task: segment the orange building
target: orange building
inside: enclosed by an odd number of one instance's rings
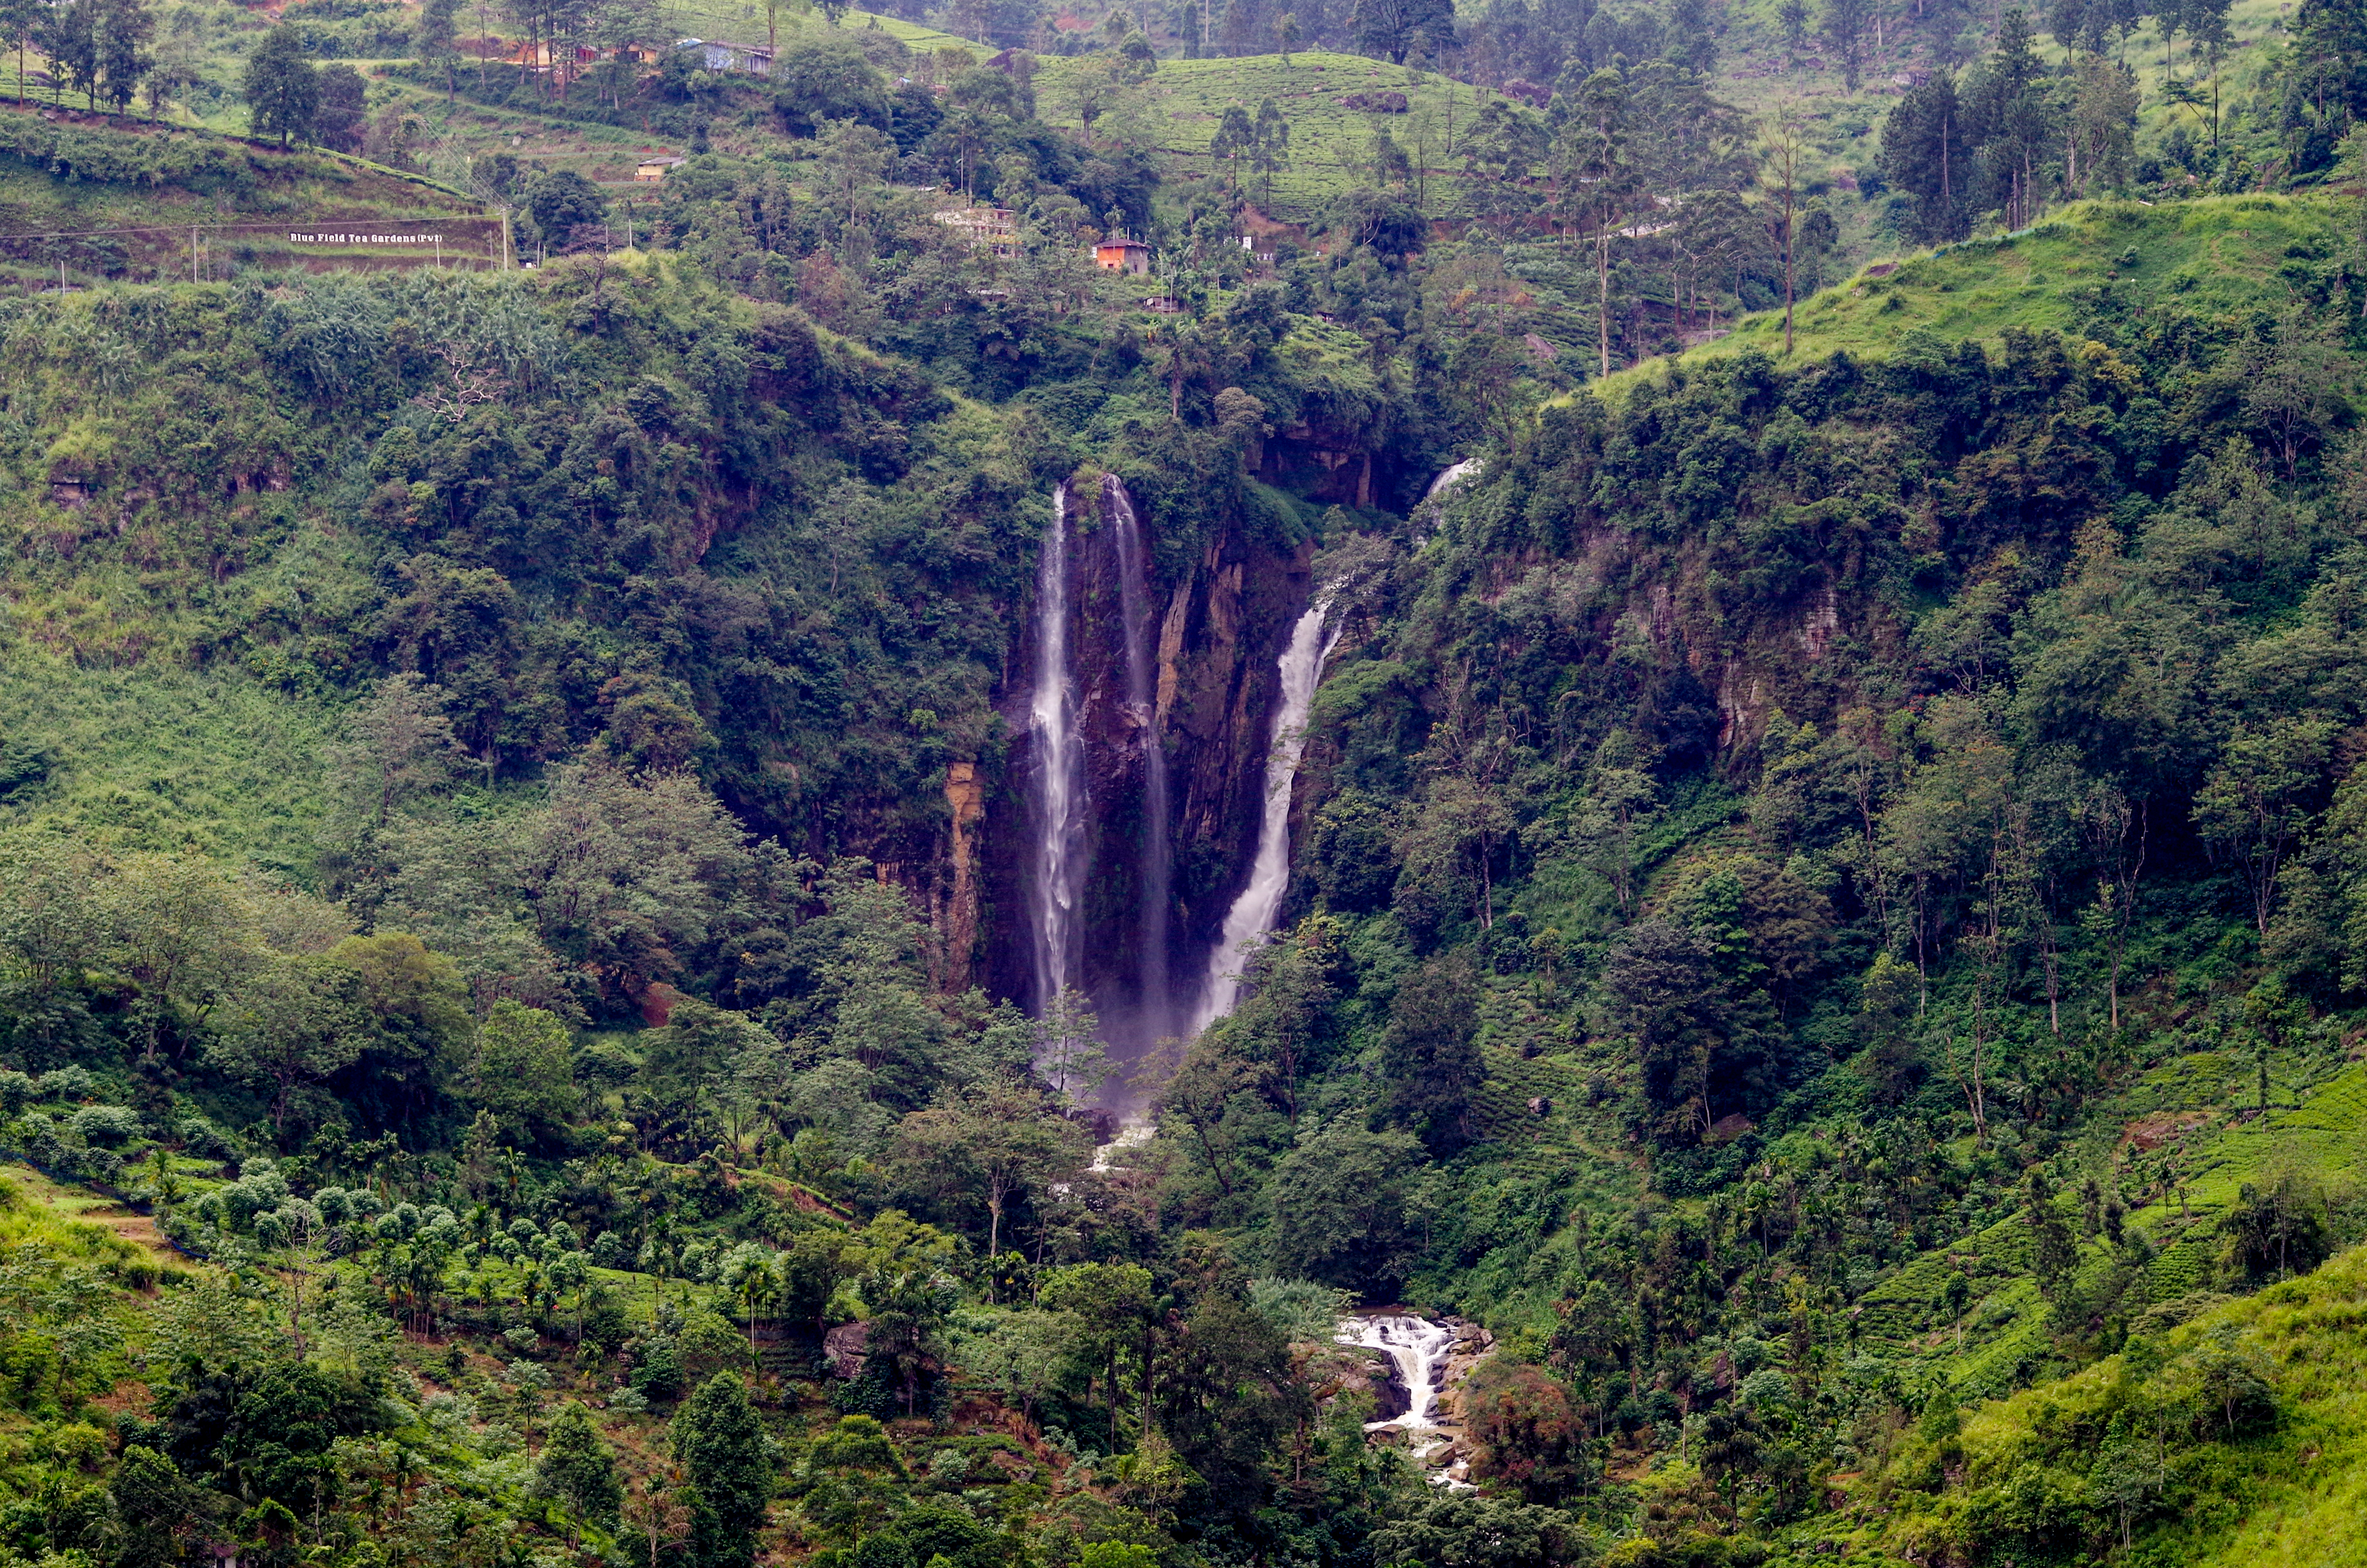
[[[1102,242],[1095,246],[1094,255],[1096,265],[1104,269],[1139,277],[1146,276],[1150,273],[1150,249],[1147,244],[1129,238],[1116,237]]]

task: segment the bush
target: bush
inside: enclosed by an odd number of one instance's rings
[[[98,1093],[98,1083],[87,1070],[78,1067],[65,1067],[45,1074],[39,1082],[41,1097],[72,1101],[90,1098]]]
[[[629,1380],[632,1390],[649,1401],[670,1401],[679,1397],[685,1385],[681,1360],[671,1337],[656,1337],[643,1342],[635,1351]]]
[[[251,182],[255,175],[252,154],[237,143],[192,134],[167,132],[135,135],[56,125],[28,116],[0,116],[0,155],[47,174],[62,183],[156,187],[170,185],[204,192]]]
[[[2226,1261],[2231,1272],[2253,1283],[2264,1282],[2314,1271],[2334,1249],[2324,1221],[2324,1199],[2295,1179],[2287,1176],[2264,1190],[2245,1183],[2237,1203],[2221,1223],[2227,1239]]]
[[[142,1131],[142,1124],[135,1112],[126,1107],[108,1105],[88,1105],[78,1108],[68,1124],[85,1142],[115,1148],[139,1136]]]
[[[1532,1503],[1552,1504],[1574,1494],[1589,1478],[1586,1431],[1566,1390],[1540,1368],[1510,1362],[1498,1356],[1481,1363],[1467,1383],[1460,1401],[1471,1437],[1481,1448],[1473,1466],[1474,1474],[1504,1483]]]

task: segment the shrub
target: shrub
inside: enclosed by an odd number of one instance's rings
[[[126,1107],[108,1105],[88,1105],[76,1109],[69,1123],[74,1131],[87,1142],[107,1147],[115,1147],[141,1135],[143,1127],[135,1112]]]

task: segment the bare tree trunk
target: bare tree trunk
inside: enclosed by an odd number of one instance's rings
[[[1607,377],[1611,372],[1608,336],[1608,289],[1607,267],[1609,218],[1606,211],[1598,222],[1597,242],[1598,278],[1598,332],[1601,375]]]

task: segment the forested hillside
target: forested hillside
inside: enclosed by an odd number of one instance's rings
[[[657,1568],[1756,1568],[1779,1562],[2338,1564],[2361,1552],[2367,1046],[2367,30],[2350,7],[1573,5],[903,9],[183,3],[4,8],[33,103],[0,114],[0,1568],[638,1564]]]

